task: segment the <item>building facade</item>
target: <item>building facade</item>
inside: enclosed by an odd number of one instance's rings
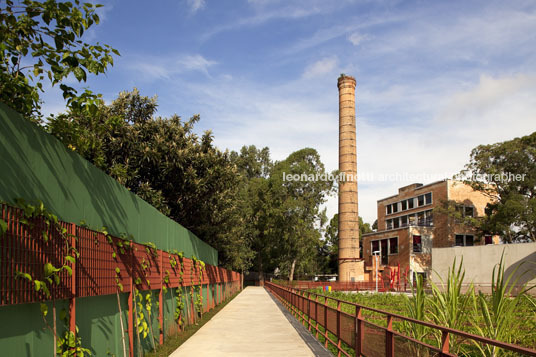
[[[444,180],[424,185],[416,183],[400,188],[398,194],[377,201],[378,216],[377,225],[377,231],[363,236],[362,245],[362,252],[365,263],[365,270],[373,281],[376,261],[380,272],[391,271],[397,271],[397,276],[406,274],[407,280],[412,282],[416,274],[422,274],[425,278],[429,277],[432,264],[432,248],[463,246],[470,246],[486,244],[497,244],[500,238],[489,236],[481,237],[477,236],[472,228],[465,225],[439,208],[446,208],[449,201],[462,217],[483,217],[486,205],[491,199],[460,181],[452,180]]]

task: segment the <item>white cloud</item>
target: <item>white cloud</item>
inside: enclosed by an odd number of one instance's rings
[[[189,7],[191,12],[194,13],[202,9],[206,6],[205,0],[187,0],[188,7]]]
[[[338,60],[336,56],[330,56],[332,57],[327,57],[317,61],[311,64],[304,69],[303,77],[308,79],[328,74],[333,72],[336,67],[338,63]]]
[[[198,54],[196,55],[191,55],[180,57],[176,60],[177,65],[187,70],[199,71],[208,75],[208,68],[218,63],[217,62],[206,59],[202,56]]]
[[[376,90],[358,85],[356,94],[358,105],[357,114],[358,172],[375,180],[359,182],[359,211],[364,220],[371,223],[377,218],[376,200],[398,193],[398,188],[416,181],[425,183],[444,178],[450,178],[468,162],[470,150],[477,145],[507,140],[536,131],[536,102],[530,99],[536,97],[536,81],[532,75],[513,75],[496,78],[482,76],[471,85],[459,90],[454,85],[442,87],[417,88],[394,86]],[[214,133],[216,144],[223,149],[239,150],[242,145],[253,144],[259,147],[269,146],[274,159],[281,160],[294,151],[306,147],[317,148],[328,171],[338,168],[338,108],[336,82],[335,77],[312,82],[305,77],[279,86],[268,86],[260,82],[236,78],[229,82],[220,76],[202,84],[189,84],[186,90],[202,100],[194,104],[201,109],[201,123],[207,123]],[[359,106],[375,106],[374,100],[391,109],[393,126],[377,121],[375,116],[365,115]],[[397,112],[403,102],[416,111],[425,111],[429,117],[424,121],[412,122]],[[337,212],[337,197],[331,197],[327,204],[329,216]],[[409,177],[390,177],[398,174]],[[472,102],[478,109],[472,110]]]
[[[232,22],[225,24],[213,27],[202,36],[203,40],[207,40],[216,34],[227,31],[234,30],[244,27],[261,25],[271,21],[283,19],[292,20],[296,20],[322,14],[321,15],[326,16],[331,13],[348,5],[349,1],[344,1],[306,0],[291,1],[283,0],[247,0],[253,12],[252,15],[242,17]]]
[[[131,72],[135,72],[139,77],[147,81],[165,80],[187,72],[200,72],[210,78],[209,68],[217,64],[217,62],[207,59],[198,53],[194,55],[181,55],[158,57],[151,57],[147,56],[139,57],[135,56],[128,58],[126,66]]]
[[[360,43],[368,38],[366,35],[363,35],[357,32],[354,32],[348,36],[348,40],[355,46],[358,46]]]

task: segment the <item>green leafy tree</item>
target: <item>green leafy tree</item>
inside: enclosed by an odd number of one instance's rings
[[[293,280],[295,270],[298,269],[302,273],[313,273],[315,269],[315,259],[318,249],[321,244],[321,233],[318,227],[323,227],[326,222],[325,211],[321,210],[321,205],[325,203],[328,195],[333,191],[333,182],[321,180],[285,180],[284,175],[296,175],[319,176],[325,174],[325,169],[316,150],[309,148],[305,148],[290,154],[288,158],[275,164],[269,180],[269,184],[274,201],[275,227],[273,239],[278,241],[277,248],[281,267],[288,271],[289,280]]]
[[[505,242],[524,241],[536,241],[536,132],[526,136],[507,141],[489,145],[480,145],[472,150],[470,161],[458,176],[475,189],[483,193],[493,200],[486,206],[484,219],[472,223],[477,228],[481,235],[488,234],[500,235]]]
[[[99,17],[95,9],[101,6],[88,3],[82,3],[78,0],[71,2],[60,2],[55,0],[39,1],[24,0],[20,1],[5,0],[0,7],[0,100],[28,118],[39,119],[41,115],[40,110],[41,101],[40,94],[43,90],[43,83],[48,80],[53,86],[59,84],[68,105],[74,107],[82,108],[95,113],[98,96],[87,90],[80,95],[73,87],[66,84],[65,80],[72,75],[78,82],[86,82],[88,73],[97,74],[104,73],[109,65],[113,65],[113,54],[119,55],[118,51],[106,45],[90,44],[82,41],[83,34],[92,26],[99,23]]]
[[[119,182],[165,214],[183,225],[219,251],[221,264],[229,268],[239,269],[243,265],[248,246],[242,240],[239,189],[240,181],[237,167],[232,163],[230,152],[223,152],[214,146],[212,133],[208,131],[199,136],[193,130],[200,117],[195,116],[184,122],[177,114],[169,118],[155,117],[157,106],[156,98],[150,98],[140,95],[138,90],[123,92],[109,105],[100,102],[94,115],[90,115],[85,111],[76,108],[50,119],[47,128],[49,132],[57,137],[68,147],[76,151]]]

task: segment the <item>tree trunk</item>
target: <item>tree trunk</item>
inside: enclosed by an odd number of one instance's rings
[[[264,277],[263,270],[262,257],[259,256],[258,264],[259,282],[259,286],[264,286]]]
[[[296,261],[296,259],[295,259],[292,261],[291,268],[289,276],[289,282],[292,283],[295,269]]]

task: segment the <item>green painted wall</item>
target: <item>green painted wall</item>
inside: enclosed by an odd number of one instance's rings
[[[83,219],[92,229],[106,226],[111,234],[118,236],[122,233],[132,234],[136,242],[154,242],[159,249],[176,249],[183,252],[189,257],[195,255],[207,263],[217,266],[217,251],[199,239],[194,234],[164,215],[77,154],[65,148],[61,142],[1,103],[0,104],[0,199],[11,203],[17,198],[23,198],[28,201],[40,199],[53,212],[64,221],[78,223]]]
[[[0,356],[48,357],[53,355],[53,335],[50,329],[46,327],[41,316],[39,304],[24,304],[0,307],[0,321],[5,322],[0,325]],[[89,349],[93,356],[123,356],[123,351],[120,318],[116,295],[106,295],[102,296],[81,298],[76,299],[76,319],[82,346]],[[177,332],[177,324],[174,319],[175,303],[175,289],[169,289],[164,295],[163,305],[165,338]],[[152,293],[152,323],[157,345],[159,336],[158,313],[158,290],[140,292],[144,299],[143,303],[145,307],[145,297],[147,293]],[[187,322],[192,312],[190,306],[191,299],[189,287],[183,289],[183,300],[184,304],[183,320]],[[124,328],[128,330],[128,294],[122,293],[120,297]],[[65,330],[64,323],[58,318],[62,309],[68,310],[68,301],[63,300],[55,302],[57,313],[57,328],[60,333]],[[145,351],[152,350],[149,336],[145,339],[140,336],[142,346]],[[48,301],[49,311],[47,318],[48,325],[52,327],[52,303]],[[203,285],[203,298],[206,307],[207,297],[207,288]],[[125,343],[128,356],[129,342],[129,335],[125,333]],[[137,336],[134,336],[135,351],[138,349]]]

